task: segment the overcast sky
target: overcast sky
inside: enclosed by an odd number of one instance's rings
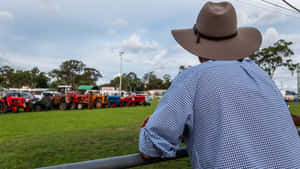
[[[119,65],[120,61],[119,52],[124,50],[124,72],[135,72],[141,77],[145,72],[153,71],[160,76],[167,73],[173,77],[177,74],[179,65],[194,65],[198,64],[196,57],[190,54],[177,45],[170,32],[172,29],[191,28],[194,24],[197,16],[202,6],[206,1],[202,0],[78,0],[12,0],[8,1],[0,0],[0,66],[9,65],[18,69],[28,70],[35,66],[46,72],[58,67],[64,60],[75,59],[83,61],[88,66],[96,68],[103,73],[104,77],[100,80],[99,84],[107,82],[119,73]],[[270,45],[282,38],[294,42],[292,48],[295,53],[294,60],[300,63],[300,14],[266,4],[260,0],[231,0],[237,10],[239,26],[253,26],[258,28],[262,33],[264,37],[262,48]],[[275,74],[275,81],[279,87],[296,91],[296,73],[293,77],[286,69],[280,69]],[[287,8],[280,0],[265,0]],[[289,2],[300,8],[300,0],[289,0]]]

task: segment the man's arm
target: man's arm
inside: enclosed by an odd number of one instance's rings
[[[142,154],[146,158],[152,157],[156,157],[171,158],[176,156],[176,150],[180,147],[182,135],[186,126],[192,126],[193,104],[193,98],[191,94],[184,85],[184,81],[174,81],[171,86],[161,100],[156,109],[154,113],[150,117],[145,119],[144,124],[145,126],[141,128],[140,133],[139,144],[139,148]]]

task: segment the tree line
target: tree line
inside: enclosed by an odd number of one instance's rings
[[[9,88],[20,88],[24,86],[27,86],[31,88],[55,88],[59,85],[71,85],[75,88],[81,85],[91,85],[96,86],[99,79],[103,77],[100,71],[94,68],[88,67],[81,61],[77,60],[70,60],[62,62],[58,69],[54,69],[48,73],[40,71],[38,67],[35,67],[30,70],[17,70],[9,66],[0,66],[0,87]],[[135,72],[131,72],[127,74],[125,72],[122,76],[122,89],[129,91],[139,91],[151,89],[166,89],[170,86],[171,82],[171,77],[169,74],[165,74],[162,79],[160,78],[152,72],[147,73],[140,79]],[[100,86],[111,86],[119,89],[120,76],[113,78],[109,83]]]
[[[16,70],[9,66],[4,66],[0,67],[0,87],[11,88],[20,88],[23,86],[27,86],[31,88],[55,88],[59,85],[65,84],[66,85],[72,85],[75,89],[80,85],[91,85],[95,86],[98,80],[104,76],[96,68],[87,67],[82,61],[74,60],[69,60],[63,62],[58,69],[54,69],[47,73],[40,71],[38,67],[35,67],[30,70]],[[280,67],[285,67],[293,73],[297,69],[299,68],[299,63],[294,63],[291,58],[294,53],[289,47],[294,43],[283,40],[280,40],[268,47],[260,49],[248,58],[254,61],[273,78],[276,69]],[[131,72],[122,74],[122,89],[129,91],[142,91],[152,89],[167,89],[171,84],[171,76],[168,74],[163,75],[162,79],[157,76],[154,72],[145,73],[140,79],[135,72]],[[120,76],[114,78],[108,83],[100,86],[111,86],[119,89]],[[192,66],[187,66],[181,65],[179,68],[179,72],[180,72]]]

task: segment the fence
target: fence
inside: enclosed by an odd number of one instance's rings
[[[164,161],[177,159],[180,158],[187,157],[188,155],[185,148],[180,148],[176,153],[176,158],[168,159],[162,159],[158,158],[152,159],[143,159],[139,153],[109,158],[94,160],[74,163],[55,166],[40,168],[38,169],[123,169],[130,168],[138,166],[146,165],[150,164]],[[296,130],[298,130],[298,134],[300,135],[300,128]]]

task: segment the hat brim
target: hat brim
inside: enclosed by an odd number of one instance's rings
[[[262,37],[260,32],[256,28],[250,27],[242,27],[238,29],[237,36],[229,39],[223,40],[210,40],[200,37],[200,43],[196,43],[198,37],[194,33],[194,29],[184,29],[172,30],[172,34],[175,40],[185,49],[194,55],[203,57],[208,59],[219,60],[236,60],[244,58],[249,56],[259,49],[262,42]]]

